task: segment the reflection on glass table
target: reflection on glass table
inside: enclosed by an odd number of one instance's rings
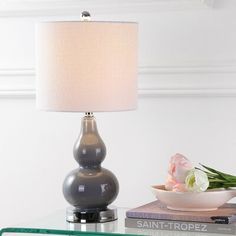
[[[136,235],[144,235],[167,236],[188,236],[186,235],[195,236],[205,236],[222,235],[224,234],[219,234],[192,232],[181,232],[177,231],[157,230],[143,229],[131,228],[125,228],[125,212],[129,209],[125,208],[118,208],[118,220],[110,222],[93,224],[94,223],[87,224],[69,223],[65,221],[66,212],[62,210],[49,215],[43,218],[24,224],[19,225],[17,228],[7,228],[11,230],[2,231],[2,236],[12,236],[17,234],[15,233],[21,233],[21,236],[23,235],[30,236],[28,235],[43,234],[66,235],[78,235],[82,236],[87,235],[115,235],[119,234]],[[14,231],[12,232],[6,232],[8,231]]]

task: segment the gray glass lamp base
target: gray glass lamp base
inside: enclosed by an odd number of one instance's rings
[[[68,207],[66,213],[66,220],[71,223],[103,223],[111,221],[117,220],[117,210],[115,207],[111,206],[105,210],[83,211],[75,207]]]
[[[108,207],[116,198],[119,190],[119,184],[117,179],[112,172],[102,167],[101,164],[105,157],[106,153],[106,147],[98,132],[95,119],[92,113],[86,113],[85,117],[82,120],[81,130],[80,135],[75,144],[73,153],[75,159],[78,163],[79,167],[68,174],[63,183],[63,193],[65,198],[73,207],[68,209],[66,219],[68,222],[79,223],[101,223],[115,220],[117,217],[116,210]]]

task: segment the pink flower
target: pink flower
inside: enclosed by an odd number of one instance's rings
[[[186,184],[184,183],[178,183],[173,187],[172,191],[177,192],[186,192],[189,190],[186,188]]]
[[[175,185],[178,184],[172,177],[173,176],[168,175],[167,181],[166,181],[165,185],[165,189],[168,190],[172,191]]]
[[[171,157],[168,172],[171,177],[172,181],[176,182],[177,183],[185,183],[186,176],[187,176],[189,171],[194,168],[189,160],[184,156],[178,153]],[[168,183],[168,180],[167,181]]]
[[[168,175],[167,181],[166,181],[165,185],[165,189],[169,191],[182,192],[184,192],[188,191],[186,187],[186,184],[184,183],[178,183],[174,178],[173,180],[172,176]]]

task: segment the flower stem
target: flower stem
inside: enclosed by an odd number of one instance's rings
[[[236,176],[231,175],[214,169],[204,165],[200,164],[205,170],[202,170],[207,174],[209,182],[209,186],[208,189],[221,188],[226,188],[226,189],[230,187],[236,187]]]

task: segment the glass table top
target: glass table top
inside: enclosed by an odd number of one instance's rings
[[[34,220],[34,221],[19,225],[18,227],[1,229],[0,236],[14,236],[20,232],[20,236],[24,235],[29,236],[36,236],[36,234],[65,235],[78,235],[82,236],[89,235],[102,235],[106,236],[111,235],[113,236],[118,235],[143,235],[166,236],[185,236],[189,235],[192,236],[196,236],[200,235],[204,236],[223,235],[223,234],[206,233],[192,232],[185,232],[175,231],[159,230],[141,229],[133,228],[125,228],[125,213],[129,208],[118,208],[118,220],[110,222],[104,223],[99,223],[95,224],[91,223],[87,224],[71,223],[66,222],[65,218],[66,214],[66,210],[57,211],[40,219]]]

